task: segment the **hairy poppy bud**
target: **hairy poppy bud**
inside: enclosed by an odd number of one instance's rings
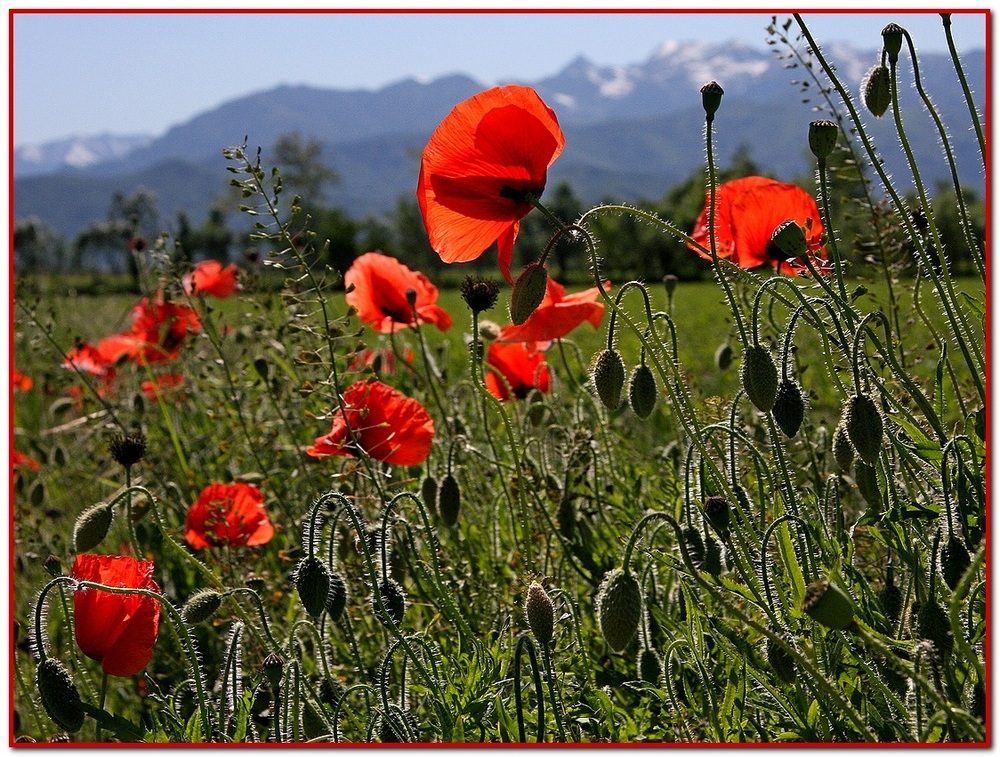
[[[943,579],[950,589],[955,590],[971,563],[970,555],[961,539],[953,535],[948,540],[942,549],[940,555],[940,566]]]
[[[900,26],[894,23],[890,23],[883,28],[881,33],[883,38],[885,52],[891,63],[897,63],[903,40],[904,29]]]
[[[773,232],[770,241],[773,246],[787,259],[802,257],[808,252],[808,245],[804,231],[800,225],[792,220],[786,220],[777,226]]]
[[[845,473],[849,472],[853,463],[855,452],[846,429],[846,425],[842,421],[837,427],[834,434],[833,443],[833,451],[835,459],[839,468]]]
[[[110,453],[115,461],[128,469],[143,459],[146,449],[146,439],[143,433],[138,431],[127,434],[114,434],[109,443]]]
[[[629,382],[629,391],[628,395],[629,403],[633,411],[639,418],[644,419],[650,415],[655,407],[657,396],[657,389],[654,376],[650,368],[645,363],[641,363],[634,369]]]
[[[866,106],[873,115],[880,118],[885,114],[891,104],[891,86],[889,69],[883,65],[879,65],[872,68],[867,74],[863,84],[863,99]]]
[[[526,267],[514,284],[509,304],[511,320],[516,325],[522,325],[537,308],[544,298],[547,286],[548,274],[544,266],[538,263],[533,263]]]
[[[762,412],[767,413],[772,409],[776,396],[778,380],[777,369],[770,351],[762,345],[751,345],[744,352],[741,367],[741,378],[743,387],[753,405]]]
[[[714,576],[718,577],[723,572],[723,560],[722,547],[719,541],[713,537],[708,536],[705,541],[705,557],[702,565],[702,569]]]
[[[284,662],[280,656],[275,653],[271,653],[265,657],[262,663],[262,667],[264,674],[270,685],[272,692],[277,689],[283,676],[283,672]]]
[[[421,482],[420,494],[421,500],[427,510],[431,512],[435,511],[437,507],[438,485],[436,479],[429,475]]]
[[[873,467],[860,460],[856,462],[854,478],[860,494],[867,503],[876,510],[880,512],[882,505],[882,494],[878,482],[877,470]]]
[[[448,526],[454,526],[457,522],[459,516],[461,504],[461,493],[458,480],[450,473],[443,479],[439,488],[437,505],[438,511],[443,523]]]
[[[547,647],[553,638],[554,616],[554,610],[552,601],[544,587],[538,582],[532,582],[528,587],[525,598],[524,609],[528,624],[535,638],[542,647]]]
[[[607,573],[598,591],[596,599],[599,623],[602,633],[608,645],[612,650],[620,652],[630,643],[637,633],[642,611],[642,596],[638,581],[633,574],[618,568]]]
[[[713,118],[721,104],[721,100],[724,93],[723,89],[719,83],[715,81],[710,81],[701,87],[702,100],[704,109],[709,120]]]
[[[406,610],[406,598],[402,587],[392,579],[385,579],[379,583],[379,594],[388,614],[388,618],[382,613],[374,596],[372,600],[373,609],[377,617],[384,622],[391,622],[397,629],[401,624]]]
[[[257,373],[261,380],[267,381],[269,373],[269,365],[265,356],[258,356],[253,361],[253,366],[256,373]]]
[[[596,355],[591,368],[591,378],[601,401],[608,409],[613,410],[619,406],[625,378],[625,368],[622,356],[616,349],[605,349]]]
[[[77,519],[74,526],[73,540],[75,552],[80,553],[88,552],[96,547],[103,541],[109,530],[113,520],[112,507],[107,503],[98,503],[85,510]]]
[[[804,419],[805,405],[801,389],[795,381],[785,380],[779,384],[772,412],[774,419],[785,435],[791,438],[796,435]]]
[[[889,622],[894,625],[899,618],[902,611],[903,603],[903,596],[900,588],[893,583],[891,578],[887,578],[886,583],[877,595],[877,600],[879,605]]]
[[[696,568],[701,568],[705,559],[705,547],[701,532],[697,528],[691,527],[685,527],[681,533],[681,540],[680,545],[682,549]]]
[[[60,558],[54,554],[50,554],[43,563],[43,567],[47,574],[54,578],[62,575],[62,564]]]
[[[801,606],[802,610],[816,621],[833,630],[850,630],[856,623],[854,619],[854,610],[850,599],[837,587],[833,585],[825,577],[819,579],[808,586],[804,595]]]
[[[720,344],[715,353],[714,357],[716,366],[720,371],[728,369],[732,365],[734,352],[731,344],[727,343]]]
[[[318,618],[325,609],[330,583],[329,571],[325,563],[315,556],[303,558],[298,564],[295,574],[294,581],[300,600],[311,617]]]
[[[766,645],[766,655],[768,663],[771,669],[780,680],[789,684],[793,683],[796,677],[796,669],[794,659],[790,653],[780,645],[768,637]]]
[[[730,504],[724,497],[718,496],[711,496],[704,501],[703,511],[706,519],[716,532],[721,536],[725,538],[729,531],[730,525]]]
[[[191,596],[183,607],[181,613],[185,622],[192,624],[200,623],[211,618],[220,607],[223,597],[219,592],[211,589],[204,589]]]
[[[822,161],[826,159],[832,152],[837,142],[839,134],[839,128],[835,122],[825,119],[810,122],[808,136],[809,146],[815,157]]]
[[[335,570],[331,570],[329,574],[329,588],[325,603],[325,609],[331,621],[337,621],[343,612],[346,606],[348,597],[346,582],[339,572]]]
[[[467,276],[461,283],[460,292],[463,299],[474,313],[480,313],[493,307],[497,300],[500,289],[500,283],[494,280],[471,276]]]
[[[78,731],[84,723],[85,715],[81,698],[69,673],[59,661],[51,657],[40,663],[36,671],[36,682],[44,709],[56,724],[70,732]]]
[[[881,450],[883,431],[883,422],[881,412],[877,404],[870,396],[862,394],[852,396],[846,408],[844,418],[847,432],[854,447],[860,457],[870,465],[875,465]]]
[[[660,656],[654,649],[648,648],[644,648],[640,651],[637,663],[638,674],[641,680],[654,685],[659,683],[662,667]]]
[[[932,641],[938,660],[943,659],[950,654],[954,646],[954,640],[949,619],[945,610],[935,601],[930,601],[915,606],[916,614],[916,638]]]
[[[265,591],[267,587],[266,583],[263,578],[253,573],[252,573],[247,576],[245,581],[246,587],[253,591],[259,595]]]

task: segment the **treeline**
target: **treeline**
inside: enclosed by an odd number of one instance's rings
[[[91,273],[94,287],[101,278],[118,281],[118,288],[139,289],[140,255],[158,255],[177,265],[204,259],[253,263],[272,253],[249,237],[253,218],[239,210],[240,198],[233,196],[219,201],[197,225],[183,210],[170,220],[162,218],[152,194],[140,189],[131,195],[115,194],[105,216],[68,241],[35,217],[16,222],[13,234],[14,263],[17,274]],[[441,286],[456,285],[467,272],[495,272],[495,256],[485,255],[459,267],[448,266],[430,249],[415,196],[401,196],[389,213],[357,219],[324,201],[324,188],[340,178],[320,161],[320,144],[293,134],[282,137],[271,150],[288,196],[298,195],[304,211],[300,232],[314,232],[315,264],[345,271],[359,254],[375,249],[394,256],[426,274]],[[841,254],[854,264],[874,265],[894,275],[905,275],[913,259],[899,217],[860,173],[850,151],[844,147],[832,171],[832,211]],[[591,220],[591,229],[601,245],[602,273],[617,282],[635,278],[653,282],[670,273],[685,281],[709,277],[710,266],[678,240],[630,215],[606,213]],[[938,185],[932,210],[956,275],[974,271],[969,236],[983,249],[987,208],[974,190],[964,189],[972,235],[965,234],[952,185]],[[704,203],[706,188],[705,169],[698,169],[659,199],[636,203],[636,207],[658,214],[686,232],[692,229]],[[549,255],[549,264],[555,278],[570,283],[588,280],[590,264],[584,245],[560,240]],[[552,237],[552,225],[537,211],[524,218],[515,249],[514,270],[537,257]],[[556,216],[570,223],[587,209],[568,183],[548,186],[542,200]],[[719,182],[763,172],[745,147],[719,173]],[[810,176],[796,182],[814,194],[816,185]],[[925,213],[911,197],[909,210],[918,216]]]

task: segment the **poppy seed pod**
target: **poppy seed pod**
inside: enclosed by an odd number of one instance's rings
[[[728,369],[732,365],[734,352],[731,344],[727,343],[720,344],[715,353],[714,357],[716,366],[720,371]]]
[[[377,617],[384,622],[391,622],[397,629],[401,624],[406,610],[406,596],[401,586],[392,579],[384,579],[379,584],[379,594],[388,614],[388,618],[382,613],[374,595],[372,599],[372,606]]]
[[[634,413],[641,419],[646,419],[652,412],[655,406],[657,398],[657,389],[654,375],[649,367],[644,363],[640,363],[634,370],[630,378],[628,395],[629,403]]]
[[[849,472],[853,463],[855,454],[854,448],[850,440],[845,424],[842,420],[835,430],[832,447],[835,459],[839,468],[845,473]]]
[[[883,38],[885,52],[890,62],[896,63],[902,46],[904,31],[902,27],[894,23],[889,23],[883,29],[881,33]]]
[[[807,587],[800,608],[814,620],[833,630],[850,630],[856,625],[853,606],[847,595],[837,587],[833,585],[825,577],[817,580]]]
[[[779,384],[774,404],[771,412],[777,424],[784,434],[790,438],[796,435],[804,419],[805,405],[801,389],[795,381],[786,379]]]
[[[659,655],[654,649],[648,648],[644,648],[640,651],[637,663],[637,668],[640,680],[654,685],[659,683],[662,670],[662,663]]]
[[[85,717],[82,700],[68,671],[59,661],[53,658],[46,658],[38,667],[36,673],[36,682],[44,709],[56,724],[70,732],[78,731],[83,725]]]
[[[942,578],[951,590],[955,590],[971,563],[970,555],[962,540],[956,536],[952,535],[941,550],[940,555],[940,566]]]
[[[810,122],[808,133],[808,140],[809,146],[815,157],[821,161],[825,160],[832,152],[836,145],[839,134],[839,128],[835,122],[827,119],[821,119]]]
[[[808,251],[808,243],[803,228],[793,220],[786,220],[777,226],[771,236],[771,244],[787,259],[799,258],[806,255]]]
[[[140,430],[127,434],[114,434],[109,443],[109,449],[113,459],[128,469],[143,459],[146,449],[146,437]]]
[[[680,279],[675,275],[671,274],[668,274],[663,277],[663,282],[668,299],[672,299],[673,295],[677,288]]]
[[[701,532],[697,528],[691,527],[685,527],[681,533],[681,540],[680,545],[682,549],[696,568],[701,568],[705,560],[705,547]]]
[[[743,387],[753,405],[760,411],[765,413],[770,412],[774,404],[777,392],[778,378],[777,369],[770,351],[763,345],[756,344],[748,347],[744,352],[741,367],[741,378]]]
[[[883,65],[879,65],[872,68],[867,74],[862,86],[862,93],[864,102],[869,111],[876,117],[881,118],[891,105],[891,86],[889,69]]]
[[[113,522],[113,513],[111,505],[107,503],[97,503],[86,510],[76,519],[73,535],[74,551],[78,553],[85,553],[97,547],[103,540],[107,534]]]
[[[510,299],[509,308],[511,320],[516,325],[522,325],[538,307],[544,298],[547,286],[548,275],[544,265],[537,263],[532,263],[524,269],[514,284]]]
[[[710,496],[705,500],[703,508],[704,515],[706,519],[716,532],[721,536],[725,538],[729,532],[731,519],[730,514],[731,507],[729,502],[722,496]]]
[[[490,309],[494,306],[499,296],[500,284],[496,280],[472,276],[468,276],[461,282],[460,292],[463,299],[471,310],[475,313],[480,313]]]
[[[596,599],[599,624],[603,635],[609,647],[616,652],[622,651],[630,643],[637,633],[642,611],[642,597],[640,585],[634,575],[619,568],[607,573],[598,591]]]
[[[325,604],[326,611],[331,621],[337,621],[340,617],[346,607],[348,597],[347,586],[345,581],[338,571],[334,570],[330,570],[329,575],[329,588]]]
[[[47,574],[52,577],[56,577],[62,575],[62,564],[60,558],[54,554],[50,554],[43,562],[43,567]]]
[[[547,647],[552,642],[554,623],[554,609],[552,601],[544,587],[538,582],[532,582],[527,589],[524,605],[524,610],[528,625],[539,644],[543,647]]]
[[[181,613],[185,623],[196,624],[210,619],[220,607],[223,597],[219,592],[211,589],[204,589],[191,596],[182,608]]]
[[[855,473],[854,477],[860,494],[867,503],[876,510],[880,511],[882,503],[882,494],[879,486],[877,472],[874,467],[858,460],[855,466]]]
[[[330,585],[329,571],[325,563],[315,556],[310,556],[300,560],[295,573],[294,581],[301,602],[310,616],[317,618],[321,615],[325,608]]]
[[[724,91],[720,84],[714,80],[707,83],[701,87],[702,101],[706,115],[711,121],[721,104],[721,102]]]
[[[450,473],[442,481],[438,493],[437,509],[443,523],[448,526],[453,526],[457,523],[461,506],[461,492],[458,480]]]
[[[771,669],[780,680],[789,684],[793,683],[796,677],[796,668],[794,659],[788,651],[769,637],[766,644],[766,655],[768,663]]]
[[[592,363],[591,372],[591,378],[601,402],[610,410],[616,409],[621,401],[621,394],[625,378],[625,370],[624,361],[620,353],[615,349],[605,349],[596,355]]]
[[[723,571],[723,553],[722,546],[718,540],[713,537],[708,536],[705,541],[705,557],[702,565],[702,569],[717,578]]]
[[[903,605],[903,597],[902,592],[899,587],[892,583],[891,579],[887,579],[886,583],[877,595],[877,601],[884,614],[889,622],[894,625],[898,620],[902,611]]]
[[[883,431],[883,421],[881,411],[875,401],[869,395],[859,394],[854,396],[849,400],[844,413],[844,420],[848,435],[859,456],[870,465],[875,465],[881,450]]]
[[[274,652],[266,656],[262,663],[262,670],[270,685],[271,691],[276,691],[283,676],[284,660]]]

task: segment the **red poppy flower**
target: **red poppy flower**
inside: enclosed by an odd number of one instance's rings
[[[155,300],[143,299],[133,307],[131,314],[133,323],[130,331],[122,336],[133,337],[139,344],[139,356],[143,361],[151,363],[176,359],[179,355],[180,349],[188,333],[198,333],[201,327],[200,320],[196,311],[185,305],[164,300],[159,293]]]
[[[225,267],[217,260],[206,260],[198,262],[192,271],[183,277],[183,287],[185,292],[192,295],[201,293],[208,294],[220,299],[229,297],[236,291],[237,285],[236,281],[237,269],[236,264],[232,263]]]
[[[492,342],[489,347],[486,357],[486,364],[497,370],[488,370],[485,376],[486,388],[501,401],[507,401],[511,395],[519,399],[524,399],[533,388],[545,394],[550,390],[550,372],[543,353],[535,348],[533,344]]]
[[[358,447],[375,459],[395,465],[418,465],[428,458],[434,434],[434,422],[419,401],[404,396],[391,387],[379,381],[366,382],[361,381],[353,384],[344,391],[343,398],[346,414],[338,410],[330,433],[318,438],[306,451],[311,456],[337,455],[357,456],[348,429],[352,430]]]
[[[538,307],[522,325],[507,325],[500,331],[499,340],[506,342],[547,342],[565,336],[584,322],[590,322],[595,329],[599,328],[604,312],[604,305],[597,302],[600,292],[597,287],[569,295],[565,295],[565,287],[549,277],[544,298]],[[609,280],[602,285],[606,292],[612,286]]]
[[[65,354],[62,366],[72,370],[75,369],[93,376],[106,378],[114,376],[113,362],[108,360],[105,354],[90,344],[80,344]]]
[[[545,186],[548,168],[563,149],[564,137],[554,113],[529,86],[505,86],[491,89],[458,104],[434,131],[423,153],[417,191],[417,197],[431,246],[445,262],[464,262],[478,258],[492,243],[497,242],[500,268],[506,279],[512,283],[510,269],[514,244],[520,221],[533,207],[525,195],[540,196]]]
[[[25,392],[30,390],[33,386],[33,380],[28,376],[22,373],[15,368],[12,368],[11,380],[12,386],[15,391],[20,391]]]
[[[40,471],[42,466],[40,462],[23,453],[15,449],[11,449],[11,456],[12,472],[20,470]]]
[[[256,487],[243,483],[226,484],[214,483],[203,489],[196,502],[187,511],[184,537],[194,550],[217,546],[258,546],[270,541],[275,531],[264,508],[264,496]]]
[[[158,395],[163,393],[165,389],[178,386],[184,382],[184,374],[176,373],[170,374],[162,374],[156,377],[155,383],[149,380],[142,381],[141,388],[144,395],[153,402],[158,401]]]
[[[800,260],[788,260],[771,242],[771,236],[778,226],[788,220],[794,221],[805,229],[808,247],[818,271],[822,271],[825,250],[820,243],[823,232],[823,224],[816,203],[809,193],[799,187],[758,176],[752,176],[724,183],[716,189],[716,247],[719,258],[724,258],[743,268],[771,265],[783,273],[796,275],[806,270]],[[692,238],[706,248],[711,249],[708,227],[709,199],[706,195],[706,203],[696,223]],[[711,255],[696,249],[699,255],[710,260]]]
[[[88,656],[100,663],[106,674],[122,677],[132,676],[142,670],[150,661],[158,633],[160,605],[154,598],[132,594],[120,594],[85,587],[74,592],[74,616],[76,640],[81,650]],[[151,561],[140,561],[128,556],[81,554],[76,556],[71,572],[73,579],[90,581],[113,587],[124,587],[160,591],[152,576],[154,566]]]
[[[345,289],[354,289],[346,294],[346,302],[357,310],[359,319],[364,323],[370,324],[376,332],[387,333],[422,322],[434,324],[443,332],[452,326],[452,320],[446,311],[435,303],[438,295],[438,290],[423,273],[413,271],[395,258],[376,252],[368,252],[357,258],[346,272],[344,278]],[[415,303],[412,307],[407,299],[407,290],[415,292]],[[412,315],[416,309],[416,321]]]

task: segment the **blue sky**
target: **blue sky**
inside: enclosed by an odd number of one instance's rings
[[[147,133],[155,135],[229,99],[282,84],[304,84],[334,88],[375,88],[409,76],[432,78],[454,72],[466,73],[488,84],[510,79],[531,80],[555,73],[579,54],[604,65],[642,62],[665,40],[724,42],[734,38],[764,48],[770,13],[718,14],[706,11],[647,13],[465,14],[442,10],[430,14],[348,13],[301,14],[225,13],[199,14],[104,13],[14,14],[14,136],[16,145],[39,143],[76,134]],[[880,29],[891,20],[907,27],[921,52],[947,49],[939,15],[906,13],[845,14],[817,11],[803,15],[820,44],[846,40],[861,48],[874,49],[881,45]],[[985,13],[953,15],[953,31],[960,51],[985,47]]]

